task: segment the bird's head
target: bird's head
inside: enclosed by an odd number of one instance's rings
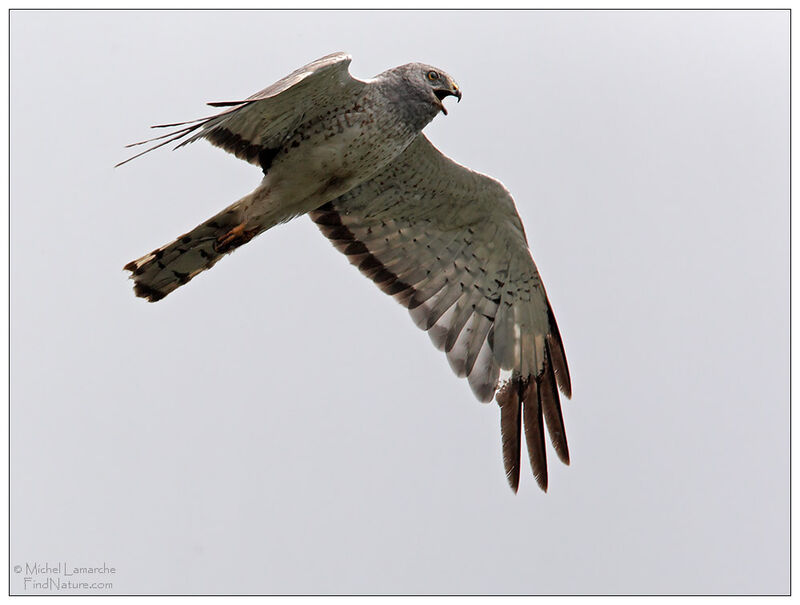
[[[445,97],[454,96],[460,101],[462,94],[460,89],[452,77],[445,72],[429,65],[418,63],[410,63],[393,69],[386,72],[400,78],[407,86],[406,90],[423,103],[432,105],[436,110],[440,110],[447,116],[447,111],[442,102]]]
[[[460,102],[462,94],[460,89],[453,78],[443,71],[437,68],[427,65],[420,64],[418,69],[417,76],[430,90],[434,104],[439,107],[444,114],[447,115],[447,111],[443,103],[444,98],[448,96],[455,96]]]

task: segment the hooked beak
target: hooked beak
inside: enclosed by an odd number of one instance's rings
[[[452,96],[456,97],[458,102],[462,99],[462,94],[457,84],[451,80],[449,89],[445,89],[435,90],[434,94],[439,101],[439,105],[442,112],[446,115],[449,114],[443,104],[444,98],[448,96]]]

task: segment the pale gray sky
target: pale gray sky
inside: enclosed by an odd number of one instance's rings
[[[110,593],[782,593],[788,592],[788,345],[788,27],[788,12],[308,12],[14,12],[11,16],[11,586],[14,593],[49,592],[25,584],[25,564],[66,562],[68,567],[112,566]],[[255,187],[261,172],[202,141],[175,153],[162,150],[116,170],[126,144],[148,136],[148,125],[209,115],[204,102],[245,97],[309,61],[339,49],[353,54],[352,74],[364,78],[409,60],[435,64],[456,77],[464,99],[425,130],[434,143],[457,161],[501,179],[514,195],[557,316],[571,369],[575,397],[563,404],[573,466],[561,466],[550,447],[550,492],[540,493],[525,462],[519,495],[508,490],[503,471],[497,405],[480,405],[402,308],[352,268],[305,216],[264,234],[159,304],[135,299],[122,265],[191,228]]]

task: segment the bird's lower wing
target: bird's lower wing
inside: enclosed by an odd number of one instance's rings
[[[567,364],[557,326],[537,270],[530,254],[522,225],[509,192],[497,181],[457,164],[439,152],[422,134],[381,173],[310,214],[311,218],[342,253],[385,292],[407,307],[415,323],[429,334],[435,346],[446,353],[453,371],[467,379],[477,398],[486,403],[496,395],[501,408],[504,460],[508,480],[514,490],[518,488],[521,430],[524,424],[530,461],[538,484],[546,491],[547,473],[544,434],[545,421],[556,453],[566,463],[570,462],[557,388],[569,398],[571,390]],[[501,380],[501,371],[508,374],[507,380]]]

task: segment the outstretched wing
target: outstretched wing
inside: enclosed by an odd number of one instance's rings
[[[557,386],[568,398],[572,390],[561,339],[542,283],[529,251],[523,227],[510,194],[498,181],[457,164],[439,152],[422,134],[381,173],[310,214],[312,219],[340,251],[383,290],[408,308],[415,323],[429,334],[435,346],[446,353],[452,368],[460,376],[466,376],[476,397],[486,403],[496,394],[500,405],[504,460],[508,480],[514,490],[518,488],[521,430],[524,424],[530,461],[539,486],[546,491],[547,477],[543,415],[557,455],[568,465],[569,457]],[[500,385],[501,370],[510,371],[510,377]]]
[[[213,103],[208,105],[229,108],[216,115],[187,122],[158,125],[152,128],[181,127],[164,135],[129,145],[129,147],[160,141],[151,147],[117,165],[121,165],[159,147],[183,139],[176,148],[203,138],[244,160],[261,166],[266,170],[274,155],[294,129],[302,123],[311,121],[323,112],[349,102],[354,103],[365,83],[350,76],[348,69],[352,57],[344,53],[334,53],[312,62],[245,100]]]

